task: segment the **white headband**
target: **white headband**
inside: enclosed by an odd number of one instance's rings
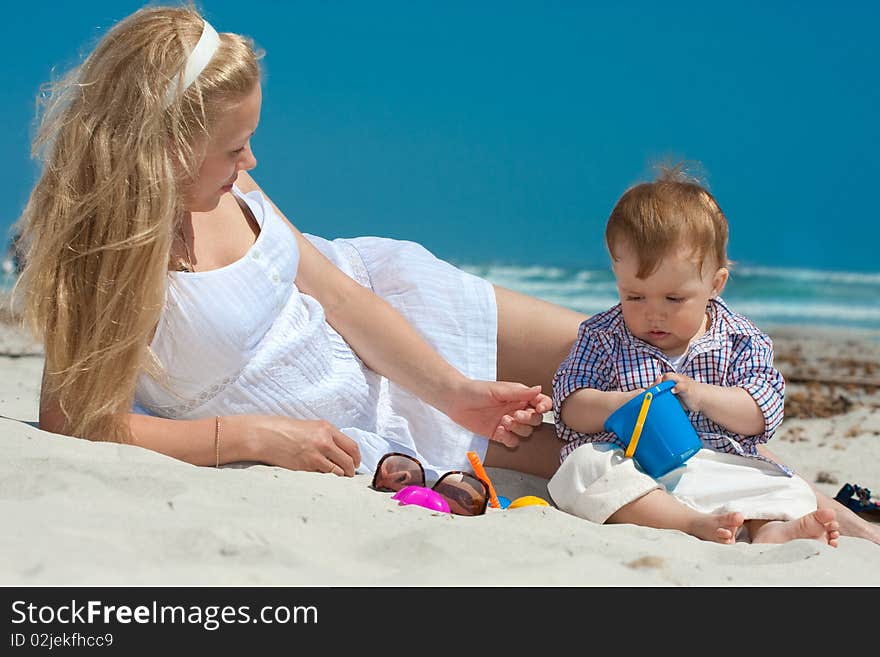
[[[220,43],[219,35],[208,22],[204,21],[203,31],[197,43],[187,59],[183,70],[180,74],[180,85],[177,79],[173,80],[167,90],[164,104],[164,108],[170,106],[177,97],[179,89],[181,96],[201,73],[210,61],[218,48]]]

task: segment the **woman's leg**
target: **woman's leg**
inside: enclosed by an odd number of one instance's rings
[[[579,326],[588,316],[570,309],[495,285],[498,312],[497,379],[521,382],[529,386],[539,384],[545,394],[552,394],[551,381],[558,367],[567,356],[577,336]]]
[[[497,376],[498,380],[517,381],[530,386],[540,384],[545,394],[552,395],[552,379],[558,367],[568,354],[577,335],[579,325],[587,316],[564,307],[495,285],[498,313]],[[486,465],[514,470],[543,477],[550,478],[559,466],[559,451],[562,445],[552,424],[546,422],[513,450],[498,443],[490,442],[486,457]]]
[[[488,447],[484,461],[486,466],[508,469],[549,479],[559,467],[560,461],[560,450],[563,444],[557,437],[554,425],[546,422],[540,427],[536,428],[530,437],[521,440],[517,448],[509,448],[498,442],[489,441]]]

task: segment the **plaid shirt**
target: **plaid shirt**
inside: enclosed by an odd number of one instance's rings
[[[753,457],[773,463],[757,453],[756,446],[769,440],[783,419],[784,401],[784,378],[773,365],[772,340],[745,317],[730,310],[721,298],[709,301],[710,326],[706,333],[691,344],[678,372],[699,382],[721,386],[738,386],[747,391],[755,400],[764,416],[764,432],[753,436],[745,436],[731,432],[700,413],[688,411],[688,416],[706,448]],[[561,461],[582,444],[593,442],[614,443],[625,449],[625,444],[613,433],[604,431],[590,434],[576,432],[562,422],[560,410],[565,399],[579,388],[590,388],[606,391],[627,391],[649,387],[664,373],[674,371],[667,356],[659,349],[633,336],[624,323],[621,305],[588,318],[580,326],[577,339],[568,356],[561,364],[553,378],[553,396],[557,434],[565,443],[561,450]],[[793,474],[789,468],[778,465],[787,474]]]

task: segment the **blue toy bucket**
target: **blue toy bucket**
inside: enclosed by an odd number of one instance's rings
[[[658,478],[681,466],[701,448],[702,444],[683,407],[671,390],[675,385],[675,381],[664,381],[627,402],[608,417],[604,425],[605,430],[616,434],[626,446],[630,443],[646,394],[651,395],[640,434],[636,436],[637,441],[633,457],[641,468],[652,477]]]

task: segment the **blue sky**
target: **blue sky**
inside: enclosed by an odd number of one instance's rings
[[[602,236],[605,217],[624,188],[650,174],[650,162],[668,157],[698,160],[731,224],[731,258],[755,265],[880,272],[878,213],[874,197],[880,175],[877,153],[880,142],[880,52],[876,37],[880,3],[705,2],[247,2],[207,0],[198,4],[217,29],[250,35],[266,52],[262,123],[252,142],[259,162],[252,175],[300,229],[327,237],[374,234],[420,241],[439,255],[456,261],[583,266],[606,264]],[[53,69],[72,65],[112,23],[145,4],[125,1],[74,3],[45,0],[6,11],[3,32],[2,172],[7,188],[0,223],[5,229],[20,213],[37,173],[29,155],[35,94]]]

